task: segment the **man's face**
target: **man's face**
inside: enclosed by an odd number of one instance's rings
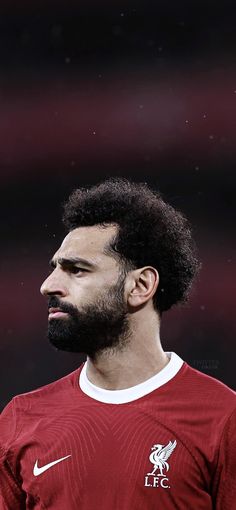
[[[66,236],[61,246],[52,259],[53,271],[41,286],[41,293],[47,297],[49,310],[48,323],[48,336],[51,343],[59,349],[75,352],[84,352],[92,357],[103,350],[120,346],[127,340],[129,331],[127,315],[127,307],[124,297],[124,276],[118,263],[113,257],[104,253],[104,248],[117,231],[115,226],[104,228],[95,226],[77,228]]]

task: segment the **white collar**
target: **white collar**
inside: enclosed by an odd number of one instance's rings
[[[158,373],[147,380],[139,384],[129,388],[120,390],[109,390],[98,387],[91,383],[87,377],[86,371],[87,367],[87,361],[84,365],[81,371],[79,379],[79,384],[82,391],[90,397],[101,402],[111,404],[121,404],[130,402],[138,399],[146,395],[160,387],[172,379],[179,371],[183,364],[183,360],[174,352],[165,352],[170,359],[169,363]]]

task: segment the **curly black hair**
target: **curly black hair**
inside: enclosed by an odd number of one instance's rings
[[[118,258],[125,271],[149,265],[157,269],[160,278],[159,285],[153,299],[154,308],[161,313],[167,310],[174,304],[186,302],[192,282],[200,266],[196,253],[196,249],[188,222],[184,215],[163,200],[159,192],[153,190],[145,183],[135,183],[123,178],[111,178],[89,188],[79,188],[72,192],[64,206],[63,222],[69,232],[77,227],[97,225],[105,226],[113,224],[118,225],[118,232],[109,244],[109,251],[114,257]]]

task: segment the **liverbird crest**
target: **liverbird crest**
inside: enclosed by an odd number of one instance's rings
[[[159,472],[157,476],[165,476],[163,473],[164,468],[167,472],[169,469],[169,465],[167,461],[167,460],[170,456],[174,450],[177,444],[176,440],[172,441],[174,442],[171,441],[165,446],[161,444],[154,444],[151,448],[151,453],[149,457],[150,462],[154,465],[153,470],[150,474],[149,472],[148,475],[155,475],[156,472],[159,468]]]

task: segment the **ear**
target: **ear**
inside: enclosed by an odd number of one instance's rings
[[[150,266],[147,266],[140,269],[134,270],[130,275],[130,279],[127,299],[129,304],[132,308],[136,308],[144,304],[152,299],[157,289],[159,282],[159,275],[158,271],[154,268]]]

